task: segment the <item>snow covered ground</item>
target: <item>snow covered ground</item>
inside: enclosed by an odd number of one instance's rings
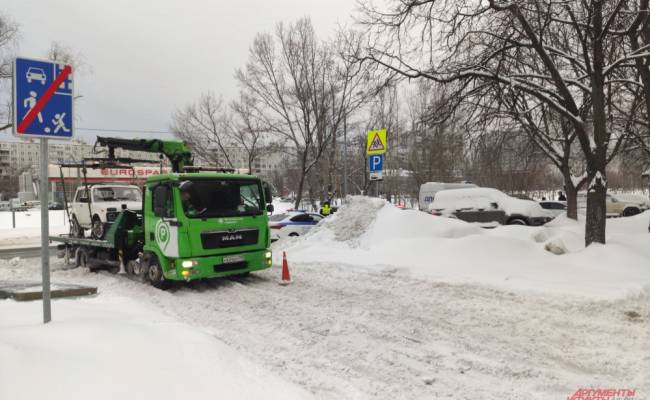
[[[99,296],[91,299],[59,300],[55,302],[55,321],[45,326],[40,323],[41,303],[37,302],[20,303],[11,301],[0,302],[0,399],[194,399],[222,398],[227,399],[309,399],[310,394],[297,386],[284,381],[268,371],[244,358],[236,351],[209,335],[177,321],[131,299],[111,296]]]
[[[582,225],[561,218],[545,228],[509,227],[484,230],[464,222],[398,209],[377,200],[356,198],[304,237],[274,244],[275,267],[244,278],[214,280],[176,286],[163,292],[117,275],[72,269],[52,258],[52,281],[98,285],[100,305],[88,300],[88,306],[97,307],[122,301],[135,302],[153,316],[162,314],[221,340],[248,359],[323,399],[398,399],[473,398],[502,400],[567,398],[581,387],[635,388],[639,394],[650,392],[650,249],[646,215],[608,221],[609,245],[583,248]],[[0,261],[0,280],[38,279],[41,270],[37,259]],[[39,314],[39,302],[34,309],[18,310],[11,301],[0,301],[0,349],[6,313]],[[278,285],[282,250],[288,253],[293,283],[287,287]],[[53,306],[54,321],[68,318],[66,302],[57,300]],[[21,321],[16,319],[11,328],[20,329]]]
[[[31,247],[40,245],[40,227],[41,215],[40,210],[32,210],[24,212],[15,212],[16,228],[13,228],[12,216],[12,212],[0,212],[0,249],[4,248]],[[63,234],[69,231],[68,223],[63,210],[50,210],[49,214],[50,234]]]

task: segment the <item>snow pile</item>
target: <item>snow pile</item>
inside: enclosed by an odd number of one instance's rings
[[[330,218],[326,218],[319,226],[319,230],[327,230],[331,231],[333,239],[340,242],[348,241],[351,246],[355,247],[359,245],[359,238],[368,228],[368,227],[376,218],[377,213],[386,205],[386,202],[380,199],[361,196],[348,196],[347,201],[347,205],[341,208],[334,214]]]
[[[298,387],[282,380],[261,367],[245,359],[230,347],[210,336],[126,298],[98,298],[75,300],[58,300],[53,303],[55,321],[47,325],[41,323],[41,302],[18,303],[10,300],[0,301],[0,399],[214,399],[310,399],[311,395]]]
[[[448,282],[485,284],[510,290],[547,292],[599,298],[617,298],[650,289],[650,249],[647,228],[650,212],[633,217],[608,221],[608,246],[594,245],[584,249],[584,222],[578,222],[561,217],[544,227],[500,226],[489,231],[459,220],[434,216],[416,211],[405,211],[379,200],[354,197],[334,215],[298,241],[277,243],[276,250],[288,250],[291,260],[304,263],[332,263],[349,266],[394,271],[399,270]],[[276,251],[276,257],[282,252]]]

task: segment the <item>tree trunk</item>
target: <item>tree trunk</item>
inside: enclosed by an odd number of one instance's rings
[[[574,186],[570,176],[568,177],[565,176],[565,192],[567,200],[567,217],[571,219],[578,220],[577,209],[577,190]]]
[[[302,199],[302,194],[304,186],[306,175],[303,168],[301,172],[298,189],[296,194],[296,198],[294,206],[295,209],[299,209],[299,206]]]
[[[606,240],[605,234],[606,230],[606,188],[603,184],[595,183],[589,190],[587,198],[587,210],[585,232],[585,245],[588,246],[590,244],[595,242],[605,244]]]
[[[587,174],[590,179],[588,188],[587,209],[585,233],[585,242],[587,246],[594,242],[606,244],[606,185],[607,145],[608,141],[607,130],[604,80],[604,52],[602,39],[603,19],[603,2],[593,2],[593,20],[594,33],[597,38],[593,43],[593,76],[591,85],[592,91],[593,129],[593,140],[596,147],[587,152]]]

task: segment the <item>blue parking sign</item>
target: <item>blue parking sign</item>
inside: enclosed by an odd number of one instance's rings
[[[71,66],[55,62],[22,58],[16,58],[14,63],[13,90],[13,99],[14,131],[18,137],[44,137],[56,139],[69,139],[73,137],[74,130],[73,101],[73,75]]]
[[[384,154],[374,154],[376,155],[371,155],[368,157],[368,161],[370,170],[370,172],[378,172],[383,170],[383,166]]]

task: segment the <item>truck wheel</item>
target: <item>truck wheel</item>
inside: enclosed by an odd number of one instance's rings
[[[129,261],[128,261],[125,267],[126,271],[127,274],[132,275],[136,274],[136,269],[138,273],[140,272],[140,268],[139,263],[135,260],[131,260]]]
[[[508,220],[507,225],[527,225],[526,221],[520,218],[515,218]]]
[[[91,236],[95,239],[102,239],[104,235],[104,225],[100,218],[96,215],[95,215],[92,220]]]
[[[83,230],[79,224],[77,220],[76,216],[73,215],[70,222],[70,235],[73,237],[79,238],[83,238],[84,234]]]
[[[168,282],[164,278],[162,269],[156,256],[152,254],[149,260],[149,267],[148,265],[146,276],[151,285],[159,289],[166,289],[168,286]]]
[[[76,252],[75,257],[76,262],[76,266],[85,269],[89,269],[88,258],[88,254],[86,250],[85,250],[81,247],[79,247]]]

